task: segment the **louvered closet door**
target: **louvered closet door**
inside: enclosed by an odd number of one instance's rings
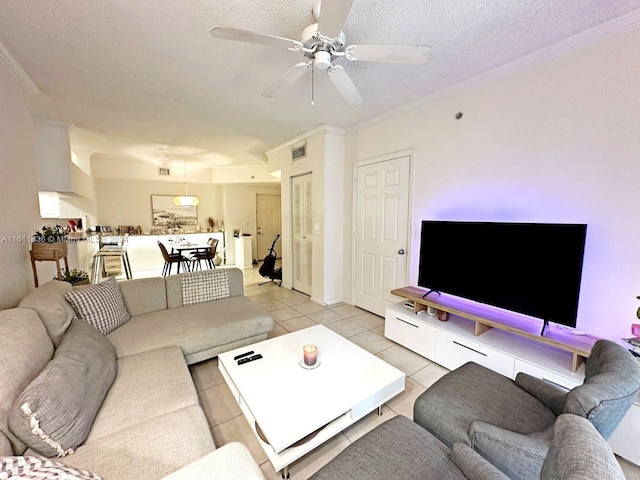
[[[311,295],[312,281],[312,217],[311,213],[312,187],[312,173],[291,178],[292,231],[293,249],[293,288],[301,292]]]

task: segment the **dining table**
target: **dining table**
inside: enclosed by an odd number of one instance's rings
[[[182,253],[186,251],[192,251],[205,250],[211,247],[206,243],[177,242],[168,242],[168,244],[172,249],[172,254],[174,250],[175,251]]]

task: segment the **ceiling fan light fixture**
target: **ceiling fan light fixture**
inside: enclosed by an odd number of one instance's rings
[[[314,63],[315,67],[321,70],[327,70],[331,65],[331,54],[326,51],[317,51],[314,56]]]

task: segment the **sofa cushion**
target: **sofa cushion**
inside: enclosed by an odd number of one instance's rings
[[[7,441],[0,441],[0,451],[2,455],[22,454],[27,447],[8,430],[8,417],[16,398],[38,375],[47,364],[53,355],[54,348],[46,329],[35,310],[17,308],[0,311],[0,367],[0,431]],[[7,451],[7,443],[10,443],[10,451]]]
[[[9,456],[13,454],[13,450],[10,442],[8,437],[1,431],[0,432],[0,456]]]
[[[121,358],[117,362],[118,373],[95,419],[86,443],[90,443],[98,439],[157,417],[189,406],[198,405],[198,397],[180,347],[167,347]]]
[[[102,480],[99,476],[86,471],[64,466],[64,465],[53,460],[35,456],[10,456],[8,457],[0,457],[0,478],[31,479],[53,479],[76,480]]]
[[[72,291],[71,283],[59,281],[50,281],[37,288],[25,296],[20,302],[19,307],[32,309],[36,311],[45,326],[54,345],[57,346],[64,333],[75,316],[74,310],[65,299],[65,293]]]
[[[196,479],[219,480],[264,480],[265,478],[256,462],[248,449],[244,444],[237,442],[230,442],[203,457],[168,476],[163,478],[163,480],[192,480]]]
[[[120,281],[118,284],[127,310],[131,316],[167,309],[165,279],[161,277],[154,277]]]
[[[206,270],[182,274],[180,277],[183,302],[183,306],[223,299],[230,296],[229,281],[229,272],[225,269],[215,269],[211,270]]]
[[[58,461],[64,464],[87,469],[100,475],[106,479],[158,479],[187,465],[214,450],[215,446],[204,414],[199,406],[192,406],[148,421],[120,431],[79,447],[74,455],[66,456]]]
[[[588,419],[605,438],[609,437],[636,399],[640,390],[640,365],[625,348],[609,340],[599,340],[595,344],[586,363],[584,384],[571,390],[567,395],[564,412],[579,415]]]
[[[449,459],[449,449],[431,434],[404,416],[395,416],[354,442],[334,459],[312,476],[310,480],[358,479],[377,480],[387,480],[393,478],[408,480],[441,479],[453,480],[466,478]]]
[[[109,334],[108,338],[115,347],[119,357],[170,346],[180,346],[185,356],[208,349],[214,346],[229,344],[238,340],[270,331],[273,326],[273,319],[258,306],[242,295],[224,299],[146,314],[134,317],[124,325]]]
[[[78,290],[66,293],[65,297],[72,306],[78,317],[87,322],[105,335],[112,331],[129,320],[130,316],[125,306],[123,299],[116,281],[112,276],[102,282],[102,283]]]
[[[442,377],[418,397],[414,405],[414,420],[449,446],[459,442],[470,445],[469,430],[472,422],[477,420],[525,435],[533,432],[545,430],[554,423],[556,416],[543,403],[520,388],[510,379],[476,363],[469,362]]]
[[[624,480],[625,477],[609,445],[589,421],[579,416],[568,414],[563,414],[556,420],[553,442],[543,466],[541,478],[545,480]]]
[[[52,359],[42,371],[16,399],[9,416],[9,427],[12,432],[33,450],[49,457],[66,455],[85,441],[97,412],[116,374],[115,352],[108,340],[90,325],[74,318]]]

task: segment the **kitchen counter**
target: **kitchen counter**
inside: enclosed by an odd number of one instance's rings
[[[156,269],[160,271],[164,263],[162,255],[158,246],[158,242],[162,242],[170,253],[171,251],[171,241],[175,240],[177,235],[163,234],[165,235],[128,235],[127,250],[134,278],[136,271]],[[93,255],[98,249],[99,243],[99,234],[87,234],[84,238],[75,238],[78,249],[78,263],[81,269],[89,271]],[[223,259],[223,264],[226,263],[225,254],[225,232],[199,232],[180,234],[180,238],[191,243],[206,243],[209,238],[214,238],[219,240],[217,252]],[[110,235],[102,233],[102,239],[104,243],[116,243],[121,237],[117,235]]]

